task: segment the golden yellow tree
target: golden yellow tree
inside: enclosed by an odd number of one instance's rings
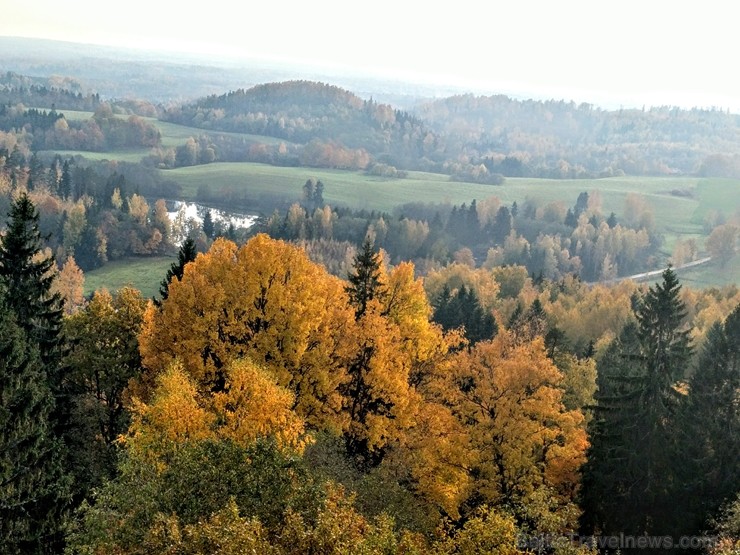
[[[564,530],[574,525],[577,514],[574,498],[579,481],[579,472],[587,442],[580,412],[563,407],[563,376],[546,355],[542,339],[520,341],[503,331],[492,341],[478,343],[474,348],[457,353],[451,363],[451,372],[441,378],[430,389],[436,396],[438,421],[443,422],[446,433],[428,435],[426,448],[419,454],[428,458],[417,470],[422,493],[438,503],[449,514],[456,516],[459,504],[469,510],[481,503],[506,509],[535,529],[552,532]],[[448,469],[437,473],[438,479],[424,472],[425,467]]]
[[[71,314],[84,305],[84,273],[76,263],[74,257],[69,256],[63,266],[52,285],[52,291],[57,292],[62,296],[64,303],[64,310],[67,315]]]
[[[337,389],[345,380],[344,362],[347,358],[345,334],[353,317],[341,281],[310,261],[302,250],[287,243],[259,234],[238,250],[234,243],[218,238],[209,251],[186,266],[182,280],[171,283],[168,297],[159,310],[151,308],[147,314],[140,341],[144,366],[150,370],[150,377],[162,371],[176,358],[182,361],[183,367],[202,390],[221,391],[224,387],[224,366],[235,359],[248,358],[263,366],[275,376],[278,384],[294,392],[296,411],[314,426],[341,428],[340,413],[342,401]]]
[[[376,258],[360,253],[355,262],[355,277],[350,288],[356,319],[348,335],[351,341],[353,354],[348,366],[348,380],[342,387],[346,411],[349,422],[345,437],[349,455],[364,468],[379,465],[391,446],[402,444],[408,432],[415,426],[422,399],[418,389],[447,353],[447,342],[439,327],[430,321],[431,309],[425,295],[421,280],[415,278],[413,264],[403,263],[387,272],[380,256]],[[358,283],[360,275],[366,275],[365,283]]]
[[[134,399],[131,406],[134,414],[127,437],[123,438],[124,442],[138,453],[154,456],[177,448],[178,444],[206,440],[226,440],[247,447],[260,438],[275,438],[279,446],[301,451],[306,442],[303,420],[292,410],[293,394],[276,384],[270,374],[250,361],[234,361],[224,368],[224,391],[208,394],[199,392],[194,380],[187,375],[181,364],[175,363],[159,376],[150,401],[146,403]]]

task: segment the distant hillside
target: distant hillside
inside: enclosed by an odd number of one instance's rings
[[[445,137],[451,150],[464,150],[468,155],[484,162],[489,170],[513,176],[530,175],[545,177],[578,177],[584,175],[610,175],[621,172],[632,175],[656,175],[689,174],[709,170],[704,165],[708,157],[727,156],[740,152],[740,116],[719,110],[694,109],[688,110],[671,107],[661,107],[639,110],[603,110],[588,104],[560,101],[518,101],[502,95],[488,96],[461,95],[419,105],[413,112],[436,132]]]
[[[187,154],[199,144],[210,156],[183,156],[182,166],[211,161],[253,161],[281,165],[372,170],[381,176],[397,177],[408,169],[443,172],[459,180],[498,185],[506,177],[587,178],[625,175],[740,177],[740,116],[715,109],[681,109],[669,106],[640,109],[611,110],[562,100],[517,100],[504,95],[481,96],[462,94],[416,103],[411,100],[451,93],[453,86],[430,88],[418,83],[404,83],[355,74],[328,74],[328,70],[282,65],[254,60],[228,60],[211,57],[116,48],[0,36],[0,104],[48,109],[94,111],[102,101],[111,104],[116,114],[156,117],[197,128],[191,141],[177,147]],[[207,135],[210,130],[269,136],[287,144],[257,144],[250,138]],[[16,118],[2,130],[18,135],[7,143],[28,143]],[[154,162],[167,166],[173,152],[162,150]]]
[[[219,96],[213,95],[195,102],[167,110],[162,118],[168,121],[205,129],[271,136],[302,144],[318,141],[325,145],[350,149],[362,149],[374,158],[399,167],[417,167],[421,158],[440,159],[438,138],[426,128],[421,120],[388,105],[362,99],[353,93],[332,85],[308,81],[289,81],[259,85],[249,89],[241,89]]]
[[[10,71],[34,77],[65,76],[73,77],[79,84],[83,93],[98,93],[104,100],[131,98],[143,99],[153,102],[183,101],[229,90],[248,83],[255,84],[270,80],[289,78],[290,72],[252,62],[248,69],[226,68],[227,64],[216,58],[196,57],[167,53],[157,53],[138,50],[37,39],[13,37],[0,37],[0,50],[3,54],[0,60],[0,72]]]

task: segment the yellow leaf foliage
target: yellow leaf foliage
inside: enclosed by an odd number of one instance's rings
[[[571,501],[579,482],[579,468],[584,461],[587,443],[582,412],[563,408],[563,376],[546,355],[542,340],[538,338],[531,342],[516,341],[508,332],[502,332],[492,341],[478,343],[472,350],[459,352],[451,363],[451,371],[429,387],[437,405],[436,412],[428,421],[427,444],[418,452],[425,460],[414,467],[423,494],[440,504],[450,514],[454,515],[463,494],[474,494],[493,507],[512,503],[524,507],[544,489],[552,494],[554,506],[549,511],[562,513],[565,525],[574,525]],[[427,468],[439,469],[432,474]]]
[[[156,386],[149,404],[134,399],[132,410],[134,414],[128,437],[123,439],[128,447],[143,453],[148,452],[154,455],[164,452],[184,442],[210,439],[223,440],[227,439],[245,446],[252,444],[257,438],[271,436],[276,438],[279,445],[299,451],[306,445],[303,420],[292,410],[293,394],[276,384],[269,374],[250,361],[242,360],[233,362],[225,370],[225,387],[223,392],[208,394],[199,393],[195,384],[179,363],[173,364],[158,377]]]
[[[83,272],[76,263],[74,257],[69,256],[52,284],[52,291],[57,292],[61,295],[64,301],[64,310],[67,315],[71,314],[84,305],[84,276]]]
[[[304,423],[291,408],[294,402],[294,396],[290,391],[277,385],[269,374],[250,361],[242,360],[231,364],[228,369],[225,392],[214,393],[212,406],[217,417],[219,437],[230,439],[245,446],[260,437],[275,436],[279,445],[287,445],[300,450],[305,444]]]
[[[418,388],[438,371],[446,356],[449,342],[455,341],[454,336],[444,337],[440,327],[431,322],[431,309],[425,294],[422,281],[414,277],[414,266],[410,263],[401,263],[388,273],[382,265],[380,279],[386,293],[381,298],[369,301],[364,314],[347,329],[353,355],[348,368],[349,379],[342,389],[349,423],[345,433],[350,439],[350,452],[357,446],[360,451],[378,452],[392,445],[402,445],[409,441],[411,431],[417,424],[423,400]]]
[[[206,439],[212,435],[212,430],[215,420],[214,415],[204,409],[198,399],[198,393],[193,382],[183,370],[181,364],[173,364],[157,378],[157,385],[150,402],[146,404],[134,399],[132,405],[133,416],[128,435],[124,440],[128,447],[140,453],[149,453],[155,456],[179,443]]]
[[[342,403],[336,388],[346,379],[341,362],[347,358],[344,334],[352,319],[341,280],[331,276],[321,267],[311,262],[300,248],[259,234],[241,248],[224,239],[217,239],[209,251],[187,266],[182,279],[171,283],[168,298],[159,310],[149,310],[139,342],[144,366],[156,374],[177,357],[201,390],[209,390],[222,379],[222,369],[229,361],[247,357],[263,366],[276,376],[278,384],[295,393],[295,409],[314,426],[339,428],[339,414]]]

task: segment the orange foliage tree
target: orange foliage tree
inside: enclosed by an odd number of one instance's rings
[[[422,442],[421,460],[414,469],[420,488],[449,514],[456,516],[481,504],[504,508],[533,529],[552,532],[572,529],[578,513],[573,501],[579,481],[579,469],[584,460],[587,443],[581,412],[563,407],[563,375],[547,357],[542,339],[519,341],[507,332],[502,332],[492,341],[478,343],[474,348],[456,353],[450,372],[439,377],[428,389],[437,400],[433,415],[437,423]]]
[[[321,267],[312,263],[299,248],[260,234],[240,248],[225,239],[217,239],[210,250],[185,267],[183,278],[171,284],[168,297],[159,310],[150,306],[140,339],[143,364],[150,371],[143,385],[145,390],[151,387],[151,378],[165,369],[177,358],[201,391],[223,391],[225,382],[224,367],[233,360],[247,358],[264,367],[275,377],[277,384],[294,392],[296,411],[312,425],[337,429],[341,424],[340,412],[342,401],[337,389],[345,379],[343,361],[347,359],[345,335],[352,318],[341,280],[331,276]]]

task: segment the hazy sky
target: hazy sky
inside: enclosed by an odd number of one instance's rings
[[[384,73],[411,79],[474,86],[498,93],[519,91],[532,95],[615,105],[646,105],[717,106],[740,112],[740,72],[735,61],[737,35],[733,4],[722,0],[691,2],[655,0],[536,0],[420,2],[416,0],[374,0],[362,2],[331,0],[268,0],[239,3],[233,1],[175,2],[151,0],[129,0],[125,2],[29,0],[25,2],[7,2],[0,25],[0,35],[40,37],[91,43],[177,50],[316,63],[370,73]]]

